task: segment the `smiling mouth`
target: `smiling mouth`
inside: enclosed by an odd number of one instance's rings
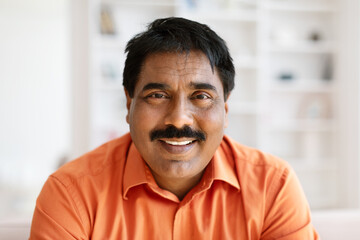
[[[177,146],[183,146],[188,145],[196,141],[194,140],[178,141],[173,141],[165,140],[162,142],[164,142],[170,145]]]
[[[184,154],[188,154],[189,151],[195,147],[195,143],[198,141],[196,139],[190,140],[177,140],[179,141],[172,140],[162,139],[158,141],[160,142],[162,147],[169,153],[172,154],[180,155]]]

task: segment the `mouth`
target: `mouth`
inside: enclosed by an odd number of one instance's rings
[[[188,145],[196,141],[194,140],[190,140],[180,141],[176,141],[164,140],[162,141],[170,145],[177,146],[183,146]]]
[[[170,139],[172,140],[166,139],[159,139],[159,141],[161,144],[162,148],[166,150],[168,153],[173,154],[179,155],[180,154],[185,154],[191,150],[194,147],[197,140],[193,139],[181,140],[176,140]]]

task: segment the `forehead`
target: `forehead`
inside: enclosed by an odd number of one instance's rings
[[[192,51],[189,53],[158,53],[148,56],[145,60],[140,73],[138,81],[135,88],[135,92],[139,86],[142,86],[150,82],[166,83],[172,85],[186,84],[189,85],[192,83],[210,83],[214,85],[222,91],[222,83],[215,68],[213,70],[206,55],[199,51]]]

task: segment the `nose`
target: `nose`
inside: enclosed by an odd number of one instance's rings
[[[187,125],[187,126],[191,126],[193,124],[194,118],[193,120],[193,115],[191,109],[190,103],[187,102],[187,99],[181,98],[177,98],[176,100],[175,98],[169,108],[164,120],[165,121],[165,125],[172,125],[177,128],[181,128]]]

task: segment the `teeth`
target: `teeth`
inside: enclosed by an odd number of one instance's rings
[[[168,144],[173,145],[186,145],[192,143],[192,141],[180,141],[182,142],[174,141],[164,141]]]

